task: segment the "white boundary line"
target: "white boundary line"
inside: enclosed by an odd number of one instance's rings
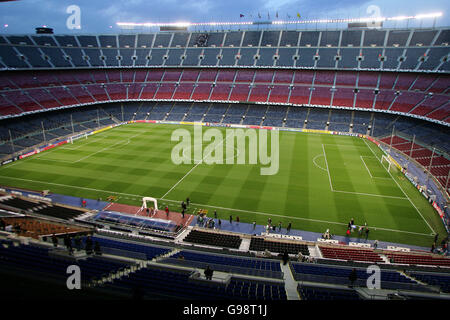
[[[347,144],[343,145],[337,144],[326,144],[326,143],[322,145],[327,146],[345,147],[361,148],[363,147],[363,146],[352,144]]]
[[[362,195],[367,196],[379,197],[386,198],[398,199],[402,199],[406,200],[408,198],[403,197],[393,196],[376,194],[364,193],[349,191],[335,190],[332,185],[331,176],[328,165],[325,149],[324,144],[322,144],[323,151],[328,174],[329,178],[330,186],[331,191],[334,192],[350,194]]]
[[[326,165],[326,167],[328,174],[330,186],[331,191],[335,191],[334,190],[332,186],[331,176],[330,173],[328,164],[324,145],[323,143],[322,146],[325,161]]]
[[[56,148],[53,150],[48,151],[50,152],[44,152],[40,155],[36,157],[31,157],[29,158],[30,160],[35,159],[33,160],[50,161],[61,162],[73,164],[84,160],[94,155],[104,151],[112,148],[117,145],[119,145],[122,143],[127,142],[123,145],[127,145],[129,144],[131,139],[141,134],[143,133],[141,133],[133,136],[124,140],[119,141],[109,146],[95,152],[79,159],[74,161],[62,160],[47,158],[44,156],[47,155],[51,152],[56,150],[63,149],[61,148]],[[90,142],[91,143],[97,142],[98,141],[103,139],[98,139],[98,140]],[[65,150],[76,150],[74,149],[70,149],[66,148]],[[86,144],[81,145],[85,147]]]
[[[69,142],[64,145],[60,146],[61,147],[56,147],[51,150],[44,151],[33,157],[35,159],[39,159],[52,152],[60,149],[67,150],[76,150],[82,147],[99,141],[104,139],[109,136],[104,136],[106,137],[101,137],[96,139],[92,137],[88,143],[83,143],[78,146],[74,148],[70,148],[66,147],[67,144],[71,144]],[[68,161],[60,160],[62,161],[60,162],[70,162]],[[92,139],[95,139],[93,142]]]
[[[349,191],[333,190],[333,192],[342,193],[353,194],[360,195],[377,197],[386,198],[396,199],[403,200],[407,200],[407,198],[403,197],[393,196],[385,195],[373,194],[367,193],[353,192]]]
[[[313,164],[317,167],[322,170],[327,171],[327,169],[323,168],[316,163],[316,159],[321,156],[323,156],[323,154],[320,154],[316,155],[313,159]]]
[[[346,226],[348,224],[338,222],[321,220],[306,218],[282,215],[271,213],[229,208],[204,204],[192,203],[193,205],[226,210],[231,211],[244,212],[251,213],[259,215],[272,216],[283,218],[299,220],[310,221],[320,223],[325,223],[329,224],[342,225]],[[76,189],[80,189],[100,192],[112,194],[117,194],[130,196],[137,197],[144,197],[143,195],[139,195],[126,193],[117,192],[92,188],[75,186],[49,182],[20,178],[4,176],[0,176],[0,178],[6,178],[38,183],[67,187]],[[371,228],[379,230],[397,232],[426,236],[431,236],[430,234],[420,233],[408,231],[377,227],[372,225]],[[179,200],[174,200],[168,199],[158,198],[156,199],[178,203],[182,202]]]
[[[117,145],[123,143],[124,141],[128,141],[124,144],[127,145],[129,144],[131,139],[137,136],[143,134],[141,133],[139,134],[137,134],[131,137],[126,139],[126,140],[119,141],[110,146],[104,148],[89,155],[77,160],[71,163],[77,163],[86,159],[94,155],[104,151],[112,148]]]
[[[371,178],[373,179],[373,177],[363,158],[363,156],[360,156],[361,159]]]
[[[419,214],[425,222],[432,232],[433,234],[437,234],[436,233],[432,227],[430,225],[427,220],[426,220],[418,209],[405,192],[400,185],[395,179],[392,174],[388,171],[387,171],[391,177],[397,185],[402,192],[404,194],[411,204]],[[365,139],[364,141],[368,147],[372,152],[378,160],[380,160],[379,159],[366,141]]]
[[[109,135],[101,137],[97,137],[97,139],[93,138],[89,139],[92,140],[86,143],[81,143],[77,146],[72,148],[67,147],[64,145],[59,148],[59,149],[70,150],[76,150],[87,145],[103,140],[109,137]],[[67,144],[71,144],[69,141]],[[80,140],[79,138],[78,141]],[[57,149],[56,147],[55,149]],[[92,141],[93,140],[95,141]]]
[[[360,157],[363,163],[372,179],[378,179],[391,180],[391,178],[387,177],[374,177],[371,173],[365,162],[364,157],[373,158],[375,157],[371,156],[363,156],[361,155]],[[376,157],[374,158],[378,160]]]

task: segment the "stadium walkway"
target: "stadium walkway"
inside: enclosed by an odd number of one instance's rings
[[[297,290],[297,286],[298,284],[295,280],[290,269],[289,264],[284,265],[283,262],[280,262],[280,266],[283,273],[283,279],[285,283],[285,288],[288,300],[300,300],[300,298]]]
[[[265,226],[260,225],[256,225],[254,229],[253,224],[239,222],[239,224],[233,221],[231,225],[229,221],[222,220],[221,230],[256,235],[266,234]],[[277,227],[276,231],[270,231],[271,234],[275,234],[297,236],[301,236],[303,240],[308,241],[312,241],[316,242],[318,238],[322,237],[321,233],[291,229],[289,233],[287,232],[286,228],[282,228],[279,232]],[[357,238],[342,236],[334,235],[332,239],[337,240],[341,243],[349,244],[350,242],[363,243],[369,243],[373,246],[375,239],[371,240],[367,240],[364,238]],[[428,252],[430,248],[403,244],[394,243],[388,242],[378,241],[378,249],[388,248],[386,246],[396,246],[405,247],[409,248],[413,250],[420,250]],[[192,226],[196,225],[196,219],[191,223]],[[215,224],[217,227],[217,220]]]
[[[86,208],[92,210],[101,210],[111,203],[103,201],[57,194],[50,194],[47,198],[51,198],[53,202],[64,204],[76,207],[81,207],[84,199],[86,202]],[[256,235],[265,234],[265,226],[261,225],[257,225],[253,228],[253,224],[245,223],[241,222],[237,223],[234,220],[230,225],[230,222],[222,219],[221,230]],[[296,230],[292,229],[288,234],[286,228],[282,228],[279,232],[277,227],[276,231],[271,231],[271,233],[287,235],[301,236],[304,241],[317,241],[318,238],[321,238],[322,234],[315,232]],[[333,239],[337,240],[341,243],[349,244],[349,242],[366,243],[373,245],[375,240],[368,240],[361,238],[356,238],[334,235]],[[429,247],[424,247],[379,241],[378,246],[379,249],[387,248],[387,246],[397,246],[406,247],[415,250],[429,251]],[[31,194],[41,196],[39,192],[30,191],[16,188],[11,188],[5,187],[7,192],[15,191],[21,192],[25,197]],[[191,226],[197,225],[196,224],[197,219],[192,219]],[[218,225],[216,218],[215,220],[215,225]]]

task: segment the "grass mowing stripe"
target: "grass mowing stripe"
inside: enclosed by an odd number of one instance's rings
[[[371,239],[427,246],[431,245],[429,231],[423,220],[396,184],[385,179],[371,179],[362,164],[360,156],[373,158],[364,158],[372,176],[392,179],[374,156],[372,151],[360,138],[304,133],[280,132],[280,170],[275,176],[261,177],[256,165],[205,165],[199,166],[164,198],[183,199],[189,196],[195,204],[204,203],[195,207],[217,208],[219,218],[227,220],[229,214],[238,214],[242,221],[264,225],[269,214],[285,224],[291,220],[293,229],[322,232],[331,226],[334,234],[345,235],[346,224],[353,216],[357,224],[367,222],[369,226],[380,226],[377,230],[371,229]],[[171,150],[176,143],[170,141],[171,133],[181,127],[193,131],[193,126],[154,124],[131,124],[106,131],[109,137],[95,143],[92,139],[79,142],[86,145],[74,151],[54,148],[47,161],[39,160],[33,161],[34,156],[0,167],[0,185],[37,190],[50,189],[55,193],[94,199],[114,194],[121,198],[116,202],[133,205],[140,205],[140,197],[145,196],[161,197],[197,163],[176,166],[171,160]],[[438,234],[445,234],[442,222],[428,202],[403,178],[394,174],[400,185]],[[59,162],[54,160],[75,161],[121,141],[144,131],[145,136],[135,138],[127,145],[118,145],[76,163]],[[333,188],[345,191],[402,197],[400,199],[330,191],[330,177]],[[174,209],[180,202],[165,199]],[[333,177],[323,170],[328,165]],[[340,173],[345,169],[349,178]],[[350,178],[353,186],[345,185]],[[228,128],[218,128],[224,134]],[[399,229],[406,232],[394,232]],[[102,138],[103,132],[97,135]]]
[[[222,209],[231,211],[242,212],[246,212],[260,215],[271,216],[300,220],[339,225],[345,226],[348,224],[344,223],[331,221],[327,221],[316,219],[305,218],[292,216],[288,216],[271,213],[255,211],[241,209],[229,208],[219,206],[209,205],[190,202],[193,205],[205,207]],[[19,178],[14,177],[0,176],[2,178],[7,178],[20,180],[25,181],[42,183],[43,184],[54,185],[77,189],[82,189],[105,193],[110,194],[117,194],[130,196],[135,197],[145,197],[142,195],[133,194],[97,189],[93,188],[76,186],[56,183]],[[400,232],[410,234],[422,235],[427,236],[431,236],[431,235],[420,233],[402,230],[396,230],[380,227],[373,226],[373,228],[380,230],[396,232]],[[181,203],[181,200],[177,200],[157,198],[159,200],[168,201],[170,202]]]
[[[364,165],[367,170],[367,171],[372,179],[374,178],[366,164],[364,160],[363,156],[360,156],[361,159]]]
[[[223,139],[222,137],[222,141],[218,144],[215,147],[215,148],[210,151],[209,154],[204,155],[200,161],[186,173],[183,177],[166,192],[161,198],[162,199],[164,199],[167,194],[168,194],[181,182],[198,166],[203,163],[203,160],[213,152],[216,148],[220,146],[227,140],[230,135]]]

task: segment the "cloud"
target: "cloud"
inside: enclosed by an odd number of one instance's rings
[[[236,0],[219,1],[215,0],[166,0],[162,1],[142,0],[29,0],[13,2],[0,3],[0,25],[9,24],[9,29],[0,31],[11,33],[33,33],[35,27],[45,24],[55,28],[56,33],[73,33],[65,28],[65,22],[68,16],[65,10],[69,5],[74,4],[80,6],[82,14],[82,32],[97,33],[113,31],[108,27],[119,21],[146,22],[170,22],[183,20],[194,22],[219,21],[238,21],[240,12],[245,14],[245,20],[257,17],[258,12],[265,17],[269,13],[272,18],[277,11],[280,17],[284,17],[288,14],[295,16],[299,11],[304,19],[331,18],[364,17],[370,15],[365,11],[369,5],[374,4],[380,7],[382,16],[410,15],[421,13],[440,11],[444,12],[444,17],[437,20],[437,26],[449,25],[450,2],[439,0],[427,0],[426,4],[419,0],[341,0],[337,1],[323,0],[254,0],[250,1]]]
[[[299,6],[298,5],[300,1],[296,0],[269,0],[263,2],[263,7],[264,11],[269,10],[289,9],[286,7],[292,8],[293,11],[295,11],[295,8]]]

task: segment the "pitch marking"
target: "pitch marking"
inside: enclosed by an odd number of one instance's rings
[[[236,209],[217,206],[208,205],[204,204],[192,203],[193,205],[205,207],[221,209],[231,211],[252,213],[257,215],[274,216],[282,218],[301,220],[308,221],[346,226],[348,224],[338,222],[313,219],[307,218],[288,216],[271,213],[262,212],[245,210],[241,209]],[[6,178],[24,181],[31,182],[35,182],[49,185],[53,185],[72,188],[106,193],[109,194],[117,194],[131,196],[140,197],[144,197],[143,195],[131,194],[111,191],[103,190],[92,188],[75,186],[49,182],[20,178],[5,176],[0,176],[0,178]],[[427,236],[433,236],[429,234],[427,234],[408,231],[391,229],[372,226],[372,228],[380,230],[396,232],[400,232],[409,234],[413,234]],[[162,200],[171,202],[180,203],[182,200],[176,200],[157,198],[158,200]]]
[[[405,192],[400,185],[395,179],[391,173],[387,170],[388,173],[400,189],[402,192],[404,194],[411,204],[419,214],[422,218],[433,233],[436,234],[436,233],[425,218],[423,216],[421,213]],[[375,153],[366,141],[365,139],[364,141],[368,147],[372,152],[378,160],[380,160],[376,155]]]

